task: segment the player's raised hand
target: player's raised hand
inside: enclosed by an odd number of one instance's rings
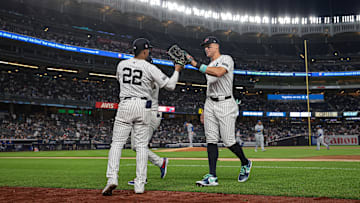
[[[175,71],[180,72],[184,67],[184,66],[179,64],[175,64]]]
[[[187,62],[191,64],[191,65],[195,67],[197,63],[194,58],[194,57],[189,54],[190,53],[185,52],[185,56],[187,60]]]

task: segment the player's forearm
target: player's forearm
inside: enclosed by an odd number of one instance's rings
[[[228,71],[225,68],[221,67],[209,67],[204,64],[199,64],[201,63],[194,61],[196,60],[192,60],[191,63],[191,65],[199,69],[199,71],[212,76],[219,77],[223,76]]]
[[[174,91],[176,87],[176,83],[178,82],[179,76],[179,72],[175,70],[173,74],[170,78],[166,85],[165,84],[164,88],[169,91]]]

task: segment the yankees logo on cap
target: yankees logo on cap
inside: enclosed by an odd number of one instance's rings
[[[135,40],[134,39],[133,46],[133,47],[135,55],[139,54],[142,50],[151,48],[153,47],[150,43],[150,41],[144,38],[139,38]]]
[[[211,43],[215,43],[219,44],[220,42],[216,37],[212,36],[209,36],[205,38],[201,44],[201,46],[205,46],[211,44]]]

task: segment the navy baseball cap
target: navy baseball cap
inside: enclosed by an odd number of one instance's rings
[[[321,125],[317,125],[317,128],[321,128]]]
[[[150,43],[150,41],[144,38],[139,38],[133,41],[133,48],[135,55],[138,55],[142,50],[151,48],[153,47]]]
[[[219,44],[220,42],[216,37],[212,36],[209,36],[205,38],[200,45],[203,46],[210,45],[208,44],[215,43]]]

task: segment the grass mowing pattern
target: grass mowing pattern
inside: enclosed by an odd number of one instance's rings
[[[235,162],[219,162],[217,171],[219,179],[219,187],[200,188],[195,186],[195,181],[200,180],[203,175],[207,172],[208,168],[207,161],[188,161],[172,160],[169,165],[167,178],[160,180],[160,173],[158,168],[150,164],[148,168],[148,183],[145,190],[159,190],[182,191],[205,192],[223,193],[269,195],[321,197],[343,198],[360,199],[360,163],[356,162],[352,163],[342,162],[255,162],[249,181],[244,183],[237,183],[237,177],[239,170],[239,163]],[[59,160],[49,159],[45,160],[11,159],[2,159],[0,162],[0,186],[52,187],[63,188],[91,188],[102,189],[106,182],[105,175],[107,160]],[[135,160],[121,160],[119,184],[118,189],[123,189],[130,190],[134,188],[127,185],[127,181],[135,177]]]
[[[295,147],[291,148],[277,147],[269,147],[266,152],[254,152],[254,147],[244,148],[245,155],[250,158],[303,158],[317,156],[340,155],[360,155],[360,148],[348,147],[335,147],[331,146],[331,150],[327,150],[323,148],[319,151],[315,151],[316,147]],[[76,150],[74,151],[52,151],[30,152],[4,152],[0,153],[0,157],[108,157],[108,150]],[[199,152],[155,152],[160,156],[164,157],[177,158],[207,158],[207,151],[201,151]],[[231,151],[226,148],[219,148],[219,157],[224,158],[237,158]],[[124,149],[122,153],[122,157],[135,157],[136,155],[134,151],[128,149]]]
[[[208,166],[207,161],[193,161],[171,160],[169,165],[167,179],[160,179],[160,173],[158,168],[152,165],[148,167],[148,183],[145,190],[164,190],[223,193],[268,195],[322,197],[341,198],[360,199],[360,162],[254,162],[254,167],[249,181],[244,183],[237,183],[240,162],[231,162],[219,161],[217,172],[219,179],[219,187],[201,188],[195,186],[195,182],[208,172]],[[105,176],[107,160],[45,159],[0,159],[0,186],[50,187],[65,188],[91,188],[102,189],[106,182]],[[329,150],[316,151],[314,147],[299,148],[301,147],[287,148],[276,147],[278,148],[268,148],[268,151],[255,153],[252,148],[245,148],[246,155],[250,158],[297,158],[328,155],[360,155],[360,150],[355,148],[339,147],[333,147]],[[69,151],[33,152],[0,153],[1,157],[32,157],[36,156],[43,157],[107,157],[108,150],[94,150],[90,151]],[[135,177],[135,160],[121,160],[119,183],[119,189],[129,190],[134,189],[126,183]],[[168,157],[207,157],[206,152],[163,152],[157,154]],[[225,158],[235,157],[228,149],[220,149],[220,157]],[[123,157],[134,157],[135,153],[130,150],[123,150]]]

